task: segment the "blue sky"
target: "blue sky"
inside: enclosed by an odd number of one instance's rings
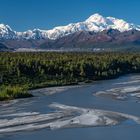
[[[35,28],[46,29],[50,29],[56,26],[61,25],[65,25],[69,23],[74,22],[82,21],[89,17],[91,15],[95,13],[99,13],[103,15],[104,16],[113,16],[118,18],[122,18],[130,22],[137,23],[135,24],[140,24],[140,0],[0,0],[0,23],[8,24],[14,29],[18,31],[22,31]]]

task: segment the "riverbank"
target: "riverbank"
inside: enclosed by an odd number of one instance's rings
[[[4,131],[0,135],[0,139],[6,140],[10,137],[11,140],[29,140],[33,139],[38,140],[41,136],[42,140],[46,140],[46,138],[56,140],[60,139],[65,140],[65,138],[74,139],[85,139],[92,140],[93,138],[103,140],[105,139],[112,140],[112,136],[116,140],[123,138],[130,140],[139,138],[140,134],[139,132],[140,126],[134,119],[126,116],[126,119],[118,114],[119,112],[125,114],[132,115],[136,117],[140,117],[139,104],[139,99],[133,97],[123,101],[117,100],[117,101],[111,98],[106,98],[94,96],[97,92],[102,91],[107,91],[111,89],[118,88],[116,89],[122,88],[127,90],[127,87],[136,87],[140,85],[140,75],[134,74],[129,74],[131,75],[126,75],[113,80],[101,81],[84,85],[78,86],[52,87],[45,90],[41,89],[41,93],[35,90],[32,91],[36,91],[33,98],[21,99],[10,101],[4,103],[0,103],[0,112],[1,124],[5,125],[1,127],[1,131]],[[90,120],[89,125],[95,122],[94,119],[95,117],[100,120],[105,120],[104,123],[109,119],[106,118],[113,119],[115,122],[118,121],[120,122],[116,125],[92,126],[88,126],[87,121]],[[68,115],[72,112],[67,107],[77,107],[78,109],[74,115],[75,116],[61,117],[60,114],[65,115],[65,111]],[[64,105],[65,104],[64,113],[58,108],[58,104]],[[85,109],[88,111],[83,114],[79,113],[79,108]],[[55,130],[57,121],[61,126],[60,130]],[[112,116],[108,111],[117,112]],[[90,110],[90,109],[94,111],[97,110],[97,114],[95,111],[95,116]],[[101,113],[101,116],[97,117],[98,113]],[[53,117],[60,117],[60,118],[53,119]],[[105,116],[103,111],[107,111]],[[50,125],[53,130],[54,131],[50,130]],[[68,129],[64,127],[68,125]],[[54,102],[56,107],[54,109]],[[48,120],[48,116],[49,117],[51,121]],[[112,94],[114,91],[112,89]],[[64,125],[63,125],[66,121],[65,126]]]
[[[138,53],[83,53],[77,52],[79,53],[58,53],[54,52],[30,53],[25,52],[21,53],[12,53],[4,52],[0,54],[0,88],[2,85],[7,86],[15,87],[13,86],[25,87],[29,90],[31,89],[35,89],[47,87],[63,86],[72,85],[77,85],[80,83],[90,83],[96,81],[113,79],[126,74],[135,73],[140,73],[140,54]],[[5,93],[0,95],[5,97],[1,100],[7,99],[7,91],[0,91]],[[11,96],[8,95],[8,99],[11,99]],[[12,99],[16,98],[12,94]]]
[[[16,86],[1,86],[0,89],[0,101],[4,101],[16,99],[23,98],[33,97],[33,95],[28,92],[25,88]]]
[[[116,76],[108,78],[96,80],[88,80],[76,82],[66,83],[62,83],[62,80],[61,83],[51,84],[52,83],[48,84],[44,84],[44,86],[42,83],[37,85],[31,86],[33,87],[28,87],[27,85],[19,86],[15,85],[17,86],[1,86],[0,89],[0,101],[5,101],[17,99],[23,98],[27,98],[34,97],[34,96],[31,91],[36,90],[34,91],[39,91],[39,93],[42,88],[44,93],[44,89],[48,89],[49,90],[46,91],[50,91],[49,88],[50,89],[54,87],[59,88],[58,91],[62,89],[62,91],[64,87],[79,86],[80,86],[92,83],[93,84],[98,81],[107,80],[116,79],[122,76],[124,76],[128,74],[123,74],[125,75]],[[54,93],[49,93],[51,94],[47,94],[45,95],[50,95]],[[51,92],[53,92],[52,90]]]

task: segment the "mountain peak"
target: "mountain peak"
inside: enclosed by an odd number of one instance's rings
[[[92,15],[85,21],[88,22],[93,22],[98,23],[102,23],[106,22],[105,18],[101,15],[97,13]]]
[[[0,39],[11,39],[12,37],[12,39],[16,37],[16,32],[11,29],[9,25],[1,24],[0,25]]]
[[[1,24],[0,25],[0,30],[12,30],[9,25]]]

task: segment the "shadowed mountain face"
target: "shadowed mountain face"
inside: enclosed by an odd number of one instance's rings
[[[5,45],[1,43],[0,44],[0,51],[9,51],[10,49]]]
[[[120,31],[111,29],[109,30],[103,31],[98,33],[92,32],[83,31],[75,33],[65,37],[58,39],[54,41],[46,41],[38,47],[43,48],[58,48],[56,49],[63,48],[82,48],[87,49],[92,48],[90,49],[99,48],[112,48],[122,46],[136,46],[136,47],[140,46],[140,31],[133,30],[124,32],[122,34]]]
[[[133,30],[122,32],[113,29],[109,29],[101,32],[96,33],[96,32],[83,31],[77,32],[61,38],[55,40],[45,39],[38,39],[32,40],[34,39],[25,40],[27,39],[21,40],[15,40],[17,39],[9,40],[3,40],[3,45],[1,42],[1,48],[5,46],[5,47],[17,49],[18,48],[30,48],[49,49],[93,49],[98,48],[107,49],[107,48],[111,50],[111,49],[115,49],[121,47],[123,47],[119,49],[124,49],[126,46],[130,48],[129,49],[133,46],[135,50],[135,47],[139,48],[140,46],[140,31],[134,30]]]

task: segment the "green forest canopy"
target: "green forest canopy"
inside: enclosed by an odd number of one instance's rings
[[[18,53],[2,52],[0,55],[0,74],[2,78],[1,85],[22,85],[31,88],[49,86],[61,85],[76,84],[79,82],[83,82],[96,80],[109,79],[117,77],[123,74],[133,73],[140,72],[140,53],[82,53],[78,52],[68,53],[47,52],[41,53]]]

